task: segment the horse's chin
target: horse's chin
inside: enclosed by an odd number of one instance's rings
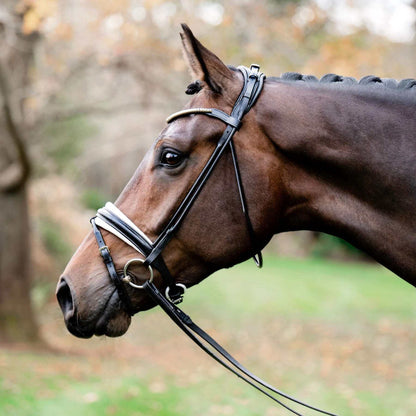
[[[107,319],[106,314],[98,320],[94,333],[94,335],[99,336],[104,335],[110,337],[118,337],[124,335],[127,331],[130,325],[131,321],[131,317],[124,311],[118,311],[118,313],[112,315]]]

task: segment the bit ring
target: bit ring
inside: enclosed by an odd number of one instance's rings
[[[123,270],[123,276],[122,280],[127,283],[131,286],[137,289],[143,289],[144,287],[144,283],[143,285],[139,285],[132,282],[131,278],[127,273],[129,266],[132,264],[138,263],[143,264],[145,263],[145,260],[137,258],[133,258],[126,263]],[[147,282],[150,283],[153,281],[154,275],[152,267],[150,265],[146,265],[149,272],[150,276]]]

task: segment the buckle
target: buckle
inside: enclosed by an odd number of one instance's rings
[[[99,247],[99,250],[101,254],[102,254],[104,250],[107,250],[109,254],[110,252],[110,250],[108,246],[106,245]]]
[[[250,73],[249,77],[258,77],[260,68],[261,67],[257,64],[252,64],[250,67]]]
[[[257,268],[262,268],[263,264],[263,257],[261,251],[260,251],[256,253],[252,256],[252,257],[254,261]]]
[[[176,305],[182,302],[183,300],[186,289],[187,289],[185,285],[180,283],[175,283],[175,287],[178,288],[182,289],[182,292],[178,292],[171,296],[169,295],[170,287],[168,286],[165,291],[165,296],[169,301],[175,305]]]
[[[105,264],[108,264],[113,262],[110,252],[110,250],[108,246],[104,245],[105,246],[100,246],[99,249],[100,254]]]

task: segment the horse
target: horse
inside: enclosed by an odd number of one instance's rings
[[[241,98],[241,92],[253,78],[253,74],[225,64],[212,52],[200,43],[187,26],[183,24],[182,48],[194,81],[187,88],[190,100],[183,110],[170,118],[117,200],[107,211],[107,216],[123,217],[122,224],[151,250],[138,258],[137,250],[103,221],[104,211],[72,257],[59,280],[56,293],[68,330],[77,337],[88,338],[94,335],[121,336],[127,331],[133,314],[154,307],[157,302],[142,288],[151,275],[152,284],[162,292],[167,288],[188,288],[200,282],[218,269],[230,267],[255,255],[278,233],[299,230],[323,232],[340,237],[362,250],[410,284],[416,287],[416,81],[408,79],[400,83],[369,76],[360,82],[331,74],[320,82],[314,77],[291,73],[279,78],[256,77],[257,95],[247,107],[243,119],[234,115],[233,110]],[[233,138],[219,156],[166,240],[155,253],[152,247],[184,204],[228,129],[233,131]],[[124,272],[124,280],[116,280]]]

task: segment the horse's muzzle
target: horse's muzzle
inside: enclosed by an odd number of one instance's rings
[[[131,322],[131,317],[124,309],[120,307],[120,301],[117,290],[111,287],[106,296],[101,297],[105,300],[101,303],[101,307],[96,310],[81,311],[76,299],[75,292],[68,281],[69,279],[62,276],[59,281],[56,293],[57,299],[63,313],[65,323],[67,328],[70,333],[80,338],[91,338],[93,335],[100,336],[104,335],[112,337],[117,337],[123,335],[127,330]]]
[[[78,337],[83,338],[89,338],[93,335],[93,331],[80,330],[79,326],[76,308],[73,295],[70,287],[67,283],[64,277],[61,277],[57,287],[56,296],[64,316],[64,320],[67,328],[70,333]]]

